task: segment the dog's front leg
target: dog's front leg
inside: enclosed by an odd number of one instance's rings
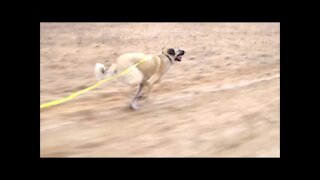
[[[147,79],[147,84],[151,85],[152,86],[154,84],[159,82],[160,78],[158,74],[152,76],[151,77],[148,81]]]
[[[140,97],[146,99],[148,98],[150,93],[152,90],[153,86],[152,85],[147,83],[145,86],[144,97]]]
[[[130,108],[134,110],[138,109],[138,107],[136,103],[137,103],[137,100],[141,93],[142,88],[143,90],[144,85],[141,83],[139,86],[137,91],[133,99],[132,100],[131,105],[130,103]]]
[[[149,79],[145,85],[145,98],[148,98],[153,88],[154,84],[158,83],[160,79],[158,75],[155,75],[153,76]]]

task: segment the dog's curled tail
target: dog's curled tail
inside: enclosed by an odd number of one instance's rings
[[[106,72],[106,68],[103,64],[99,63],[96,63],[95,68],[95,75],[98,81],[100,81],[104,79],[113,75],[116,71],[116,65],[114,62]]]

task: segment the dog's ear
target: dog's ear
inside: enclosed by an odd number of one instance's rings
[[[167,50],[167,53],[173,56],[175,55],[175,53],[174,49],[171,48]]]

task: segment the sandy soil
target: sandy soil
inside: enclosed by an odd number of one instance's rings
[[[280,25],[276,23],[165,23],[42,23],[40,27],[40,53],[41,61],[40,98],[42,103],[61,98],[96,83],[93,71],[96,61],[109,66],[117,56],[125,52],[140,51],[146,53],[159,53],[163,47],[180,47],[187,51],[181,63],[176,63],[151,95],[152,98],[143,102],[141,110],[133,111],[128,108],[130,88],[118,81],[113,81],[63,104],[41,110],[40,141],[40,157],[47,157],[182,157],[280,157],[280,151],[280,79]]]

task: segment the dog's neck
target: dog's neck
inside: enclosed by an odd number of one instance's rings
[[[168,57],[164,57],[166,56],[164,53],[160,53],[158,56],[163,63],[163,65],[165,68],[166,69],[165,72],[167,72],[173,64],[173,63],[170,57],[167,56]]]
[[[166,54],[165,55],[162,51],[161,55],[162,53],[164,55],[170,60],[171,64],[173,64],[173,62],[171,58]]]

